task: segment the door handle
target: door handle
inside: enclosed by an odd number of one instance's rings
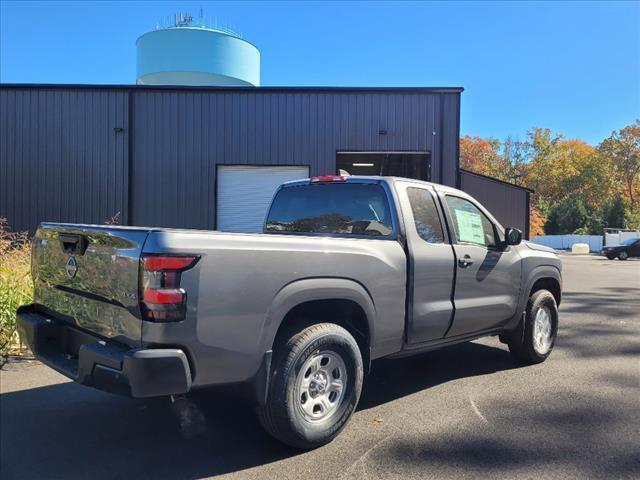
[[[464,255],[464,257],[459,259],[458,260],[458,265],[462,268],[466,268],[474,263],[469,255]]]

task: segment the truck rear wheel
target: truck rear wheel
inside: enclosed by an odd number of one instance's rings
[[[275,350],[270,383],[266,404],[258,408],[258,417],[265,430],[277,439],[292,447],[306,449],[314,448],[330,442],[344,427],[355,409],[361,392],[363,377],[363,362],[357,342],[347,330],[335,324],[322,323],[311,326],[292,336]]]
[[[547,290],[542,289],[533,293],[529,299],[525,315],[519,331],[508,343],[509,350],[520,362],[528,364],[542,363],[550,354],[556,339],[558,324],[558,310],[554,296]]]

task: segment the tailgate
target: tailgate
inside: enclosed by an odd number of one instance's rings
[[[53,315],[99,335],[134,346],[141,343],[141,323],[138,295],[140,255],[150,229],[122,227],[44,223],[38,228],[33,244],[32,267],[35,288],[34,302],[43,306]]]

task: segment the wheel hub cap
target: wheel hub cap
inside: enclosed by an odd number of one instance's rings
[[[550,310],[546,307],[541,307],[536,314],[533,331],[534,347],[537,353],[541,355],[545,355],[550,350],[552,342],[552,318]]]
[[[318,351],[310,356],[303,365],[296,379],[296,392],[297,400],[296,404],[299,411],[307,421],[316,422],[326,419],[337,411],[343,399],[347,382],[346,366],[340,355],[332,351]]]
[[[313,399],[314,398],[325,393],[328,381],[326,374],[322,371],[318,371],[312,375],[312,379],[309,384],[309,392]]]

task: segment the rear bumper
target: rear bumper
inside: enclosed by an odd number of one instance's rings
[[[148,397],[183,394],[190,390],[192,377],[187,357],[183,351],[176,348],[136,349],[113,342],[109,342],[61,321],[56,320],[40,310],[37,305],[28,305],[19,308],[17,314],[18,331],[22,339],[29,347],[36,358],[57,371],[79,383],[112,393],[135,397]]]

